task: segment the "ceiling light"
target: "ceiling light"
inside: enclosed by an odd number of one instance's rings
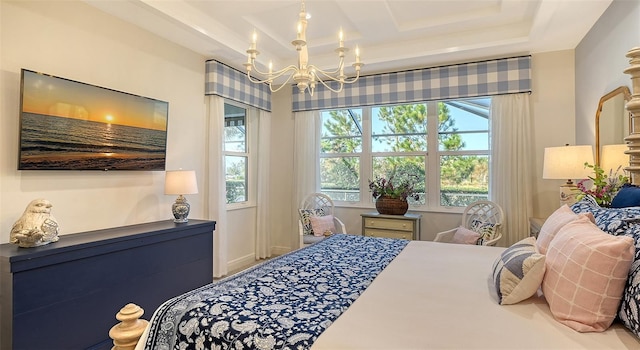
[[[270,61],[268,72],[262,72],[255,66],[255,60],[259,52],[257,49],[257,33],[254,31],[250,47],[247,51],[247,61],[244,65],[247,71],[247,75],[250,81],[254,83],[267,83],[272,93],[281,89],[288,84],[287,83],[293,79],[301,93],[304,93],[307,89],[312,97],[317,83],[320,83],[333,92],[338,92],[342,91],[344,84],[348,84],[353,83],[358,80],[360,74],[360,70],[364,63],[360,62],[359,48],[356,45],[355,54],[355,61],[352,65],[355,69],[356,73],[355,77],[348,79],[344,73],[344,54],[350,50],[344,47],[344,38],[342,30],[340,30],[339,37],[339,47],[335,50],[338,54],[339,60],[338,67],[331,71],[323,70],[314,65],[309,64],[306,36],[307,20],[309,17],[305,10],[305,5],[303,0],[297,26],[297,38],[291,42],[298,52],[298,66],[291,65],[280,70],[274,71]],[[280,87],[274,88],[274,81],[287,74],[289,75],[286,80]],[[331,81],[338,82],[340,87],[334,89],[328,85]],[[251,77],[252,70],[263,78]]]

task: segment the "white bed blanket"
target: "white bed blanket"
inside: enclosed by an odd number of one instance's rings
[[[312,349],[551,349],[640,349],[640,340],[617,322],[604,333],[580,333],[554,320],[543,297],[539,295],[514,305],[498,305],[490,282],[490,273],[493,263],[504,248],[412,241],[394,261],[384,270],[346,312],[337,319],[315,342]]]

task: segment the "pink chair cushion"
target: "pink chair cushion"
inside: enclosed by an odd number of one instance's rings
[[[542,284],[542,289],[554,317],[560,322],[580,332],[600,332],[606,330],[612,323],[616,315],[624,289],[629,270],[635,253],[634,240],[630,237],[609,235],[602,231],[585,216],[567,224],[560,229],[550,243],[546,256],[546,270]]]
[[[476,244],[481,235],[477,232],[468,229],[464,227],[460,226],[453,235],[451,243],[464,244]]]
[[[334,221],[334,217],[331,215],[327,215],[323,216],[313,216],[309,217],[314,236],[324,236],[325,232],[329,231],[331,233],[335,233],[336,230]]]

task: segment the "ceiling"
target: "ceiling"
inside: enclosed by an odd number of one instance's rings
[[[325,69],[335,67],[337,63],[338,32],[342,29],[345,35],[345,46],[351,48],[346,60],[349,66],[354,61],[353,50],[356,44],[360,47],[364,75],[368,74],[472,61],[575,48],[584,36],[613,0],[335,0],[306,0],[306,8],[310,16],[307,35],[310,63]],[[296,63],[296,54],[291,42],[295,37],[301,0],[111,0],[84,0],[86,3],[203,55],[242,70],[253,29],[257,32],[258,61],[265,66],[271,59],[275,69]],[[346,73],[353,73],[350,66]]]

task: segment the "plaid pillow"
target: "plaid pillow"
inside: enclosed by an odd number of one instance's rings
[[[318,209],[299,209],[300,218],[302,223],[303,229],[303,235],[313,235],[313,230],[311,225],[310,216],[326,216],[325,212],[323,208]]]

